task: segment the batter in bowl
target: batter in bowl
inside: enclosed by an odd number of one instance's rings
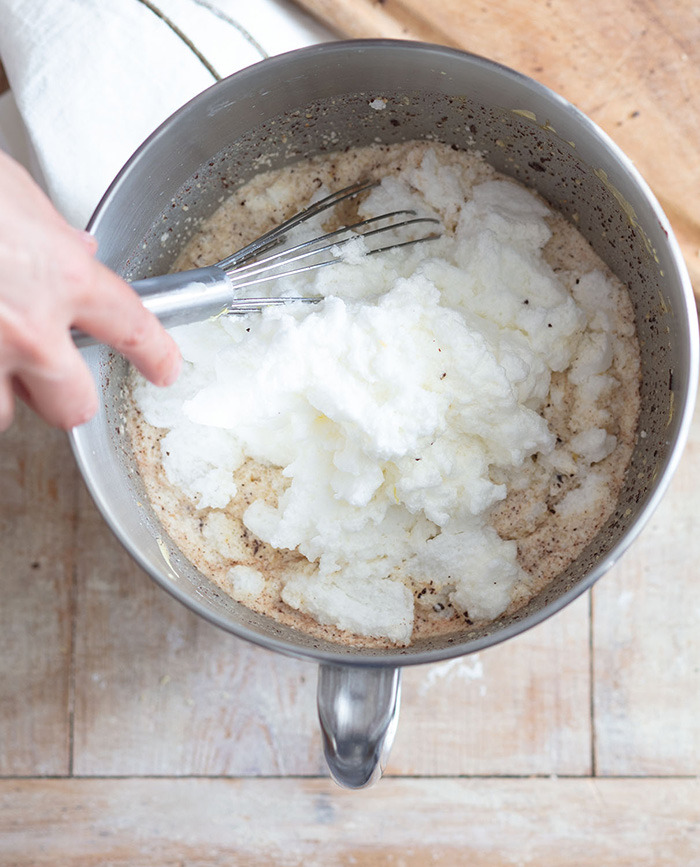
[[[182,253],[175,269],[210,265],[290,216],[306,203],[363,178],[382,179],[363,199],[303,230],[306,237],[353,220],[406,207],[441,220],[442,239],[373,256],[365,255],[361,239],[344,249],[337,265],[275,283],[273,294],[324,296],[317,305],[292,304],[243,317],[225,317],[173,330],[186,363],[179,383],[163,392],[132,373],[129,431],[146,489],[163,526],[185,555],[227,593],[250,608],[317,636],[354,645],[405,645],[419,637],[455,631],[514,611],[566,567],[594,537],[615,506],[634,441],[639,407],[639,354],[628,293],[571,225],[529,190],[498,173],[478,156],[430,142],[363,148],[317,158],[256,177],[226,200]]]

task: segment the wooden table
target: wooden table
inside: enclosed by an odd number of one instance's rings
[[[372,791],[340,791],[326,776],[315,715],[315,667],[252,647],[208,625],[156,587],[115,542],[81,483],[65,438],[25,412],[0,442],[0,587],[0,864],[15,867],[125,865],[285,865],[387,865],[596,867],[700,864],[700,634],[699,527],[700,415],[672,489],[637,543],[593,591],[551,620],[514,640],[471,657],[405,671],[402,720],[386,777]]]
[[[242,865],[246,867],[354,865],[509,867],[659,867],[700,865],[700,493],[700,416],[672,488],[638,542],[592,592],[535,630],[478,655],[405,672],[402,719],[387,775],[374,790],[344,793],[327,779],[315,715],[315,666],[256,649],[210,626],[173,601],[130,561],[101,520],[81,483],[64,436],[25,413],[0,443],[0,864],[15,867],[125,865]],[[652,184],[668,209],[696,277],[699,192],[697,80],[699,6],[679,0],[657,5],[634,0],[531,3],[530,29],[522,26],[514,0],[496,4],[353,0],[355,35],[414,35],[451,41],[529,71],[591,112],[639,160],[650,160]],[[338,15],[348,4],[336,0],[318,13]],[[681,106],[678,125],[663,122]],[[385,33],[389,17],[398,31]]]

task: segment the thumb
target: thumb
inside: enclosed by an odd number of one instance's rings
[[[97,239],[87,231],[78,229],[72,229],[76,237],[92,256],[96,254],[98,247]]]

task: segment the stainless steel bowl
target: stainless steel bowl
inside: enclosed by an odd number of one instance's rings
[[[632,164],[592,122],[563,99],[527,77],[482,58],[446,48],[409,42],[356,41],[325,44],[265,60],[211,87],[174,114],[137,151],[114,182],[90,221],[104,262],[131,280],[167,270],[177,250],[226,195],[262,168],[277,167],[310,155],[363,144],[428,138],[480,150],[497,169],[529,185],[572,220],[612,269],[630,287],[642,350],[643,391],[639,437],[617,508],[595,539],[567,569],[518,613],[456,636],[419,641],[407,648],[380,650],[343,647],[288,629],[232,601],[188,562],[164,532],[146,501],[121,420],[126,363],[102,347],[85,353],[102,393],[102,408],[96,419],[72,432],[72,443],[81,471],[104,518],[133,557],[165,589],[197,613],[233,634],[279,652],[319,661],[319,713],[329,765],[335,778],[344,785],[360,787],[378,776],[396,725],[401,665],[433,662],[478,651],[518,634],[549,617],[591,587],[633,541],[665,491],[686,439],[697,385],[698,344],[696,310],[687,272],[665,215]],[[164,225],[173,229],[180,243],[161,246]],[[376,97],[387,102],[382,111],[369,106]]]

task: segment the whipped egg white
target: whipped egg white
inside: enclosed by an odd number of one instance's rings
[[[533,192],[494,173],[481,181],[450,152],[423,144],[405,169],[388,175],[359,205],[360,218],[406,208],[441,219],[441,239],[368,257],[359,242],[332,267],[288,278],[271,287],[275,294],[322,296],[320,304],[292,304],[172,329],[186,364],[179,382],[167,390],[157,389],[138,377],[132,393],[146,424],[160,431],[161,465],[169,484],[181,491],[206,522],[209,543],[224,552],[238,526],[226,514],[237,501],[239,528],[267,547],[300,555],[295,564],[272,575],[252,561],[231,559],[220,582],[237,599],[251,605],[267,595],[323,624],[354,635],[407,645],[412,639],[416,609],[426,604],[473,621],[497,619],[532,582],[519,560],[518,539],[497,530],[492,516],[514,490],[516,494],[564,473],[572,479],[559,507],[594,512],[610,499],[611,487],[599,468],[618,447],[620,431],[611,411],[624,365],[633,381],[637,371],[628,351],[634,330],[619,312],[621,291],[601,269],[555,271],[544,254],[552,235],[549,209]],[[278,474],[277,495],[242,496],[238,474],[252,463]],[[565,441],[552,423],[552,407],[565,391],[575,420]],[[314,193],[317,198],[330,192],[324,184]],[[271,183],[267,195],[280,194]]]

